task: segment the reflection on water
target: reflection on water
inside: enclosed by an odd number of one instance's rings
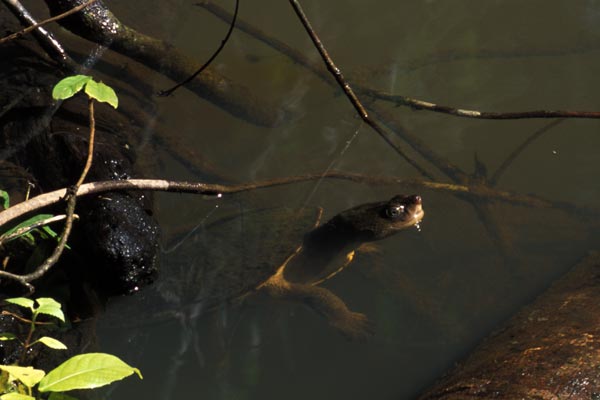
[[[531,299],[596,244],[598,225],[595,219],[562,210],[462,198],[440,190],[420,189],[428,213],[419,233],[414,229],[381,242],[378,251],[357,257],[353,265],[322,285],[343,298],[351,309],[368,315],[375,324],[375,336],[366,343],[348,342],[302,305],[253,300],[236,307],[223,307],[208,313],[195,301],[196,291],[163,290],[171,280],[190,281],[195,268],[206,268],[201,256],[181,252],[187,248],[202,248],[192,237],[174,253],[164,255],[161,281],[137,296],[113,300],[98,328],[103,350],[120,356],[143,371],[144,381],[126,381],[112,389],[110,397],[243,399],[364,398],[400,399],[413,397],[497,325]],[[375,88],[457,107],[495,111],[546,109],[597,110],[600,60],[597,47],[600,25],[589,22],[597,17],[592,0],[566,6],[560,2],[480,2],[386,1],[370,8],[359,2],[303,2],[306,12],[336,62],[348,77]],[[357,118],[348,100],[307,70],[246,35],[237,31],[213,67],[260,94],[278,100],[294,114],[278,128],[261,128],[239,120],[183,90],[171,98],[157,100],[158,134],[176,135],[183,147],[201,154],[222,174],[240,182],[333,169],[411,179],[419,175]],[[496,188],[589,206],[600,206],[598,122],[593,120],[566,120],[541,134],[520,152],[497,179]],[[323,206],[326,218],[355,205],[414,190],[399,186],[369,186],[348,182],[325,180],[208,201],[194,196],[156,195],[156,214],[169,240],[199,224],[205,226],[225,215],[266,207]],[[401,121],[403,128],[469,176],[483,183],[529,137],[552,121],[540,120],[490,121],[461,119],[377,103]],[[176,0],[144,2],[158,12],[139,15],[136,1],[112,5],[115,13],[140,30],[165,37],[186,52],[203,61],[217,45],[228,27],[204,10]],[[317,56],[286,2],[270,1],[241,7],[240,16],[317,61]],[[199,178],[164,152],[146,145],[139,163],[158,165],[158,176],[180,179]],[[220,249],[234,260],[250,253],[243,246],[255,247],[242,236]],[[451,180],[411,150],[411,154],[442,183]],[[160,89],[166,84],[164,78],[148,74],[148,83]],[[168,315],[163,313],[165,298],[170,306]],[[138,315],[122,322],[118,315]],[[165,20],[156,19],[164,10]]]

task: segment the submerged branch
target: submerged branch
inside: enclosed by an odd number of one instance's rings
[[[172,94],[180,87],[185,85],[194,79],[203,71],[207,68],[222,50],[229,39],[233,31],[238,13],[240,0],[236,0],[235,10],[233,16],[232,20],[230,24],[229,29],[225,37],[222,41],[220,45],[211,57],[196,71],[192,75],[168,89],[159,92],[159,95],[164,96],[168,96]]]
[[[62,13],[53,17],[47,19],[40,22],[36,22],[20,31],[7,36],[0,39],[0,44],[3,44],[7,42],[18,38],[32,31],[50,23],[54,22],[73,14],[83,9],[98,0],[88,0],[88,1],[80,5],[74,7],[69,10]],[[4,0],[5,4],[15,6],[19,3],[14,0]],[[28,19],[28,23],[32,21]]]
[[[448,160],[434,153],[414,135],[409,134],[407,131],[387,109],[376,104],[370,104],[366,107],[393,132],[405,141],[427,160],[440,170],[449,176],[456,182],[465,182],[468,178],[467,174],[462,171]],[[238,19],[235,27],[257,40],[286,56],[295,63],[300,65],[313,73],[325,83],[332,87],[336,87],[336,82],[332,81],[328,73],[320,65],[315,63],[301,52],[293,48],[280,40],[269,35],[242,19]],[[202,7],[224,21],[229,22],[232,16],[224,9],[212,2],[208,1],[204,1],[195,5]],[[431,174],[427,173],[425,176],[432,180]],[[357,91],[361,93],[361,87],[357,87]],[[393,117],[393,123],[389,118]]]
[[[29,12],[18,0],[2,0],[8,8],[26,28],[7,37],[0,39],[0,45],[17,38],[33,30],[33,35],[36,40],[48,55],[56,61],[72,70],[76,70],[78,66],[66,52],[60,42],[56,39],[52,33],[47,30],[42,26],[52,21],[48,20],[38,23],[34,17]],[[64,18],[65,14],[72,12],[69,10],[51,20],[55,20]]]
[[[457,183],[464,183],[469,181],[469,175],[462,170],[447,159],[438,154],[432,150],[416,135],[408,131],[403,125],[393,111],[375,104],[371,104],[368,109],[380,120],[384,123],[389,130],[406,142],[425,159],[441,171],[453,181]]]
[[[416,135],[410,133],[403,125],[392,111],[380,104],[370,102],[367,106],[368,110],[392,132],[405,141],[424,158],[431,163],[458,185],[454,185],[451,192],[471,204],[474,208],[481,222],[503,254],[510,246],[507,236],[491,214],[490,206],[476,201],[486,197],[482,192],[489,192],[493,182],[486,182],[465,172],[445,158],[434,152]],[[236,27],[254,38],[288,57],[296,63],[309,70],[330,86],[334,86],[327,73],[315,63],[300,52],[281,41],[267,34],[250,24],[242,20],[238,20]],[[232,17],[223,9],[211,1],[204,1],[197,4],[226,22]],[[355,88],[357,93],[368,96],[374,100],[381,94],[368,86],[356,84]],[[548,201],[528,196],[526,203],[540,201],[536,206],[545,207],[549,206]],[[454,190],[467,187],[474,188],[480,193],[474,196],[472,192],[467,195],[460,195],[460,190]],[[572,205],[555,203],[553,206],[577,213]],[[522,197],[515,194],[510,201],[518,204]],[[507,197],[502,196],[490,196],[488,200],[497,200]],[[473,118],[474,111],[467,111],[463,113]],[[507,167],[511,163],[510,156],[503,168]],[[497,174],[501,174],[504,169],[500,169]]]
[[[562,110],[539,110],[527,111],[505,112],[497,112],[463,109],[437,104],[431,102],[416,99],[405,96],[392,94],[364,87],[360,88],[365,94],[377,99],[387,101],[399,106],[407,106],[415,110],[424,110],[446,114],[459,117],[482,119],[502,120],[552,118],[575,118],[596,119],[600,118],[600,112],[588,111]]]
[[[317,34],[312,27],[300,4],[297,0],[289,0],[301,22],[314,44],[330,72],[334,77],[339,86],[340,86],[362,120],[372,128],[389,145],[403,158],[412,166],[424,176],[433,180],[433,176],[430,174],[405,153],[403,149],[391,139],[389,134],[385,130],[378,122],[372,119],[344,77],[341,71],[332,60]]]
[[[495,172],[488,180],[491,186],[495,186],[503,174],[519,155],[532,143],[540,137],[551,129],[564,122],[564,119],[558,119],[544,126],[536,131],[530,136],[508,156],[505,160]]]
[[[90,41],[109,46],[113,50],[141,63],[175,81],[180,81],[189,76],[202,65],[175,49],[172,45],[141,33],[127,26],[114,16],[101,0],[97,1],[82,11],[62,20],[61,24],[74,33]],[[284,120],[278,107],[266,98],[259,98],[246,87],[236,83],[218,73],[209,67],[186,87],[192,92],[237,117],[258,125],[272,127]],[[83,0],[45,0],[52,14],[57,14],[83,2]]]
[[[403,106],[407,106],[414,109],[431,111],[461,117],[481,119],[521,119],[544,118],[588,118],[595,119],[600,118],[600,112],[569,110],[563,110],[551,111],[543,110],[508,112],[501,112],[470,110],[437,104],[427,101],[377,90],[367,86],[353,83],[353,87],[357,93]],[[328,77],[317,65],[302,54],[279,40],[271,37],[247,22],[239,20],[236,24],[237,28],[294,60],[297,63],[310,70],[326,82]],[[215,3],[207,0],[195,4],[205,9],[217,17],[228,23],[232,18],[231,14]]]

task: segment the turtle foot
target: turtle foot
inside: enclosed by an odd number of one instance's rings
[[[331,321],[331,325],[335,328],[347,339],[351,341],[366,342],[374,333],[374,324],[370,321],[366,315],[354,312],[349,312],[341,318],[337,318]]]

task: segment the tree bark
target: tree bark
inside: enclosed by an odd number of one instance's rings
[[[509,321],[504,328],[490,336],[465,360],[419,398],[420,400],[441,399],[447,400],[454,399],[466,400],[473,399],[553,399],[600,399],[600,253],[596,252],[587,257],[531,304],[527,306]]]

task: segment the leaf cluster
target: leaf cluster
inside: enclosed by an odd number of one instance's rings
[[[63,393],[71,390],[82,389],[92,389],[106,385],[129,376],[135,373],[142,379],[140,371],[136,368],[130,366],[114,355],[102,353],[88,353],[73,356],[54,369],[48,372],[28,366],[10,365],[0,365],[0,400],[34,400],[44,393],[49,393],[49,400],[73,399]],[[65,319],[60,303],[51,298],[38,298],[34,300],[28,298],[20,297],[5,300],[6,302],[28,310],[31,314],[30,331],[27,339],[21,343],[24,350],[39,343],[55,350],[64,350],[68,347],[55,338],[44,336],[34,341],[30,342],[39,315],[43,314],[59,320],[64,323]],[[16,335],[9,333],[0,333],[0,341],[19,340]]]
[[[27,240],[31,245],[35,245],[35,238],[33,234],[36,233],[43,239],[50,239],[48,238],[58,239],[58,234],[53,229],[46,225],[41,226],[37,228],[29,228],[53,217],[53,214],[46,214],[40,213],[31,217],[11,228],[4,230],[0,230],[0,242],[6,243],[19,238]],[[7,191],[0,190],[0,205],[4,210],[10,208],[10,197]]]

